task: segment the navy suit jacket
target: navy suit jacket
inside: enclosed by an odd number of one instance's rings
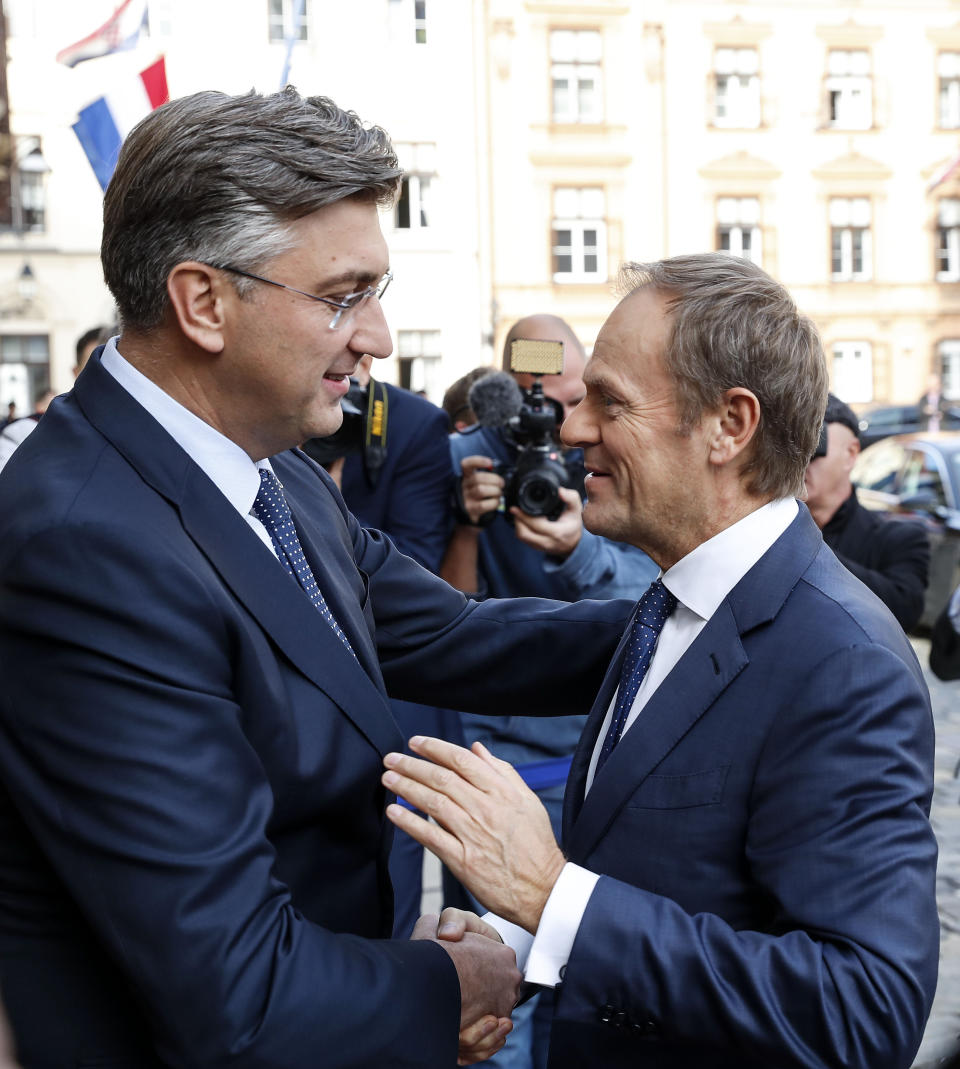
[[[456,972],[447,954],[433,943],[391,941],[391,896],[386,864],[391,837],[380,780],[383,754],[403,744],[388,707],[387,692],[415,701],[547,712],[588,707],[630,611],[625,602],[558,607],[546,602],[471,603],[352,518],[326,474],[297,451],[272,458],[318,583],[357,655],[349,652],[245,521],[163,429],[103,370],[95,356],[68,397],[58,399],[0,477],[0,980],[24,1066],[187,1067],[452,1066],[460,1008]],[[524,679],[511,669],[522,651]]]
[[[890,613],[827,549],[804,506],[795,521],[732,591],[627,732],[583,798],[590,756],[618,677],[622,650],[615,656],[574,759],[564,807],[564,846],[571,860],[602,875],[589,901],[565,971],[551,1043],[550,1069],[648,1067],[905,1069],[919,1045],[936,983],[939,938],[935,891],[936,842],[928,822],[934,741],[928,694],[914,653]]]

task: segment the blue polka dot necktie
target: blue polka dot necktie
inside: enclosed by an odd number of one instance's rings
[[[677,600],[658,579],[649,587],[640,600],[621,669],[621,673],[614,713],[599,755],[596,768],[597,773],[620,740],[629,714],[657,644],[661,630],[677,604]]]
[[[318,586],[315,578],[305,558],[280,481],[271,470],[259,468],[261,486],[250,512],[264,525],[271,538],[277,556],[288,572],[300,585],[314,606],[351,653],[354,652],[345,634],[337,623]]]

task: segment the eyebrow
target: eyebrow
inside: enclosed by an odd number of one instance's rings
[[[320,293],[348,284],[363,287],[371,285],[380,280],[385,272],[378,274],[368,271],[349,270],[327,279],[315,287],[316,291]]]

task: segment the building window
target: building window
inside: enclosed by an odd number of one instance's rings
[[[950,401],[960,401],[960,339],[945,339],[938,343],[938,361],[940,370],[941,390],[943,400]]]
[[[563,188],[554,191],[554,217],[552,228],[553,279],[559,282],[601,282],[606,280],[606,234],[604,192],[601,188]]]
[[[427,44],[426,0],[388,0],[388,23],[391,39],[398,42],[405,43],[412,41],[417,44]]]
[[[432,399],[443,395],[443,381],[440,367],[441,361],[440,330],[400,330],[398,334],[399,384],[402,388],[416,392],[424,391]]]
[[[872,112],[872,88],[870,72],[870,56],[867,50],[831,50],[828,55],[828,67],[826,80],[828,125],[837,129],[862,130],[871,128],[873,119]]]
[[[50,389],[49,366],[49,338],[45,335],[0,335],[0,405],[5,416],[10,401],[15,401],[18,416],[25,416],[33,413],[35,402]]]
[[[308,41],[308,29],[310,0],[268,0],[269,36],[270,42],[283,42],[292,38],[301,41]]]
[[[555,30],[550,32],[550,47],[552,94],[552,118],[554,123],[598,123],[602,121],[601,34],[595,30]]]
[[[848,403],[869,402],[873,400],[873,381],[872,348],[869,342],[855,341],[835,342],[832,352],[831,390],[836,396]]]
[[[714,55],[714,122],[716,126],[739,128],[757,128],[760,124],[760,88],[758,51],[754,48],[718,48]]]
[[[834,198],[830,199],[831,265],[832,278],[836,281],[856,281],[869,280],[872,276],[871,206],[868,197],[852,198]]]
[[[939,53],[937,62],[939,81],[939,127],[945,129],[960,129],[960,52],[951,51]]]
[[[400,194],[394,209],[394,224],[396,229],[423,229],[435,224],[431,211],[431,191],[435,175],[435,145],[428,143],[406,143],[395,146],[404,173],[401,183]]]
[[[937,281],[960,281],[960,198],[942,198],[938,204],[938,229],[936,275]]]
[[[759,200],[755,197],[722,197],[717,200],[716,212],[717,220],[717,249],[762,266],[762,234],[759,222]]]

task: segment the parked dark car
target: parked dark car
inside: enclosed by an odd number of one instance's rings
[[[863,411],[859,416],[859,435],[861,444],[864,448],[886,437],[909,433],[923,433],[929,430],[929,416],[925,408],[925,403],[922,401],[916,404],[878,406]],[[941,404],[940,409],[940,430],[960,430],[960,408],[951,405]]]
[[[927,531],[931,546],[930,576],[919,629],[929,629],[960,580],[960,432],[941,431],[936,433],[905,435],[885,438],[863,450],[851,473],[861,504],[870,509],[889,513],[889,522],[920,521]]]

